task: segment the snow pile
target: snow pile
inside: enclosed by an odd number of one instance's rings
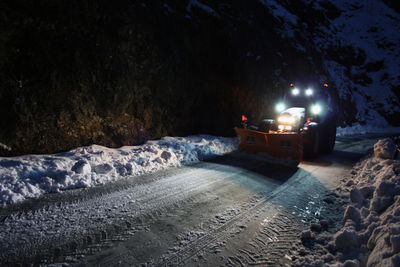
[[[209,14],[216,17],[219,17],[218,13],[213,9],[211,7],[196,0],[189,0],[189,2],[186,8],[186,11],[191,14],[192,12],[192,8],[195,7],[199,8]],[[190,18],[189,14],[188,16],[187,14],[187,18]]]
[[[0,143],[0,148],[6,150],[11,151],[12,149],[6,145],[2,143]]]
[[[338,126],[337,131],[337,136],[355,135],[360,134],[382,133],[388,134],[391,133],[396,133],[394,134],[400,133],[400,127],[393,127],[388,125],[387,123],[383,125],[379,125],[373,124],[362,125],[358,123],[357,123],[352,126],[348,126],[343,128]]]
[[[295,15],[289,12],[284,6],[279,4],[279,2],[272,0],[261,0],[259,1],[267,7],[268,7],[270,12],[272,13],[274,17],[282,21],[283,20],[287,20],[292,25],[296,25],[298,22],[298,17]]]
[[[185,137],[166,137],[156,141],[149,141],[145,144],[140,146],[127,146],[116,149],[112,149],[97,145],[78,148],[65,153],[49,155],[30,155],[8,158],[0,157],[0,205],[12,204],[23,201],[29,198],[36,198],[45,193],[84,187],[91,187],[120,179],[126,176],[131,176],[154,172],[162,169],[194,163],[211,157],[231,152],[237,149],[237,139],[202,135]]]
[[[338,199],[349,198],[349,203],[345,210],[343,218],[343,225],[337,232],[330,235],[326,233],[320,234],[323,238],[317,236],[316,240],[325,238],[326,242],[323,249],[324,257],[317,259],[311,256],[305,257],[313,261],[304,260],[300,265],[307,263],[313,266],[346,266],[400,266],[400,159],[393,159],[397,147],[392,140],[387,138],[377,142],[374,147],[374,153],[357,164],[353,169],[349,178],[344,180],[344,184],[338,188],[339,194]]]

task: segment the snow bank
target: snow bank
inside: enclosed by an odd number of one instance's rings
[[[400,127],[393,127],[388,125],[387,123],[382,125],[371,124],[365,125],[361,125],[357,123],[352,126],[344,127],[345,128],[339,127],[337,129],[337,136],[355,135],[360,134],[382,133],[386,133],[387,134],[392,133],[397,134],[395,133],[400,133]]]
[[[366,158],[355,165],[349,177],[343,180],[343,184],[337,189],[338,199],[348,199],[349,201],[344,213],[342,227],[328,238],[323,249],[323,260],[314,258],[312,262],[305,260],[300,265],[306,262],[312,266],[355,266],[400,266],[400,158],[393,159],[397,147],[390,138],[378,141],[374,146],[374,152]],[[313,258],[309,254],[308,259]]]
[[[156,141],[149,141],[145,144],[140,146],[127,146],[116,149],[112,149],[97,145],[78,148],[65,153],[49,155],[30,155],[8,158],[0,157],[0,205],[12,204],[23,201],[29,198],[36,198],[45,193],[84,187],[91,187],[120,179],[126,176],[130,176],[153,172],[170,167],[174,167],[194,163],[215,156],[231,152],[237,149],[237,139],[201,135],[185,137],[166,137]]]
[[[192,9],[193,7],[197,7],[201,9],[207,13],[216,17],[219,17],[218,13],[213,9],[211,7],[196,0],[189,0],[189,2],[186,8],[186,10],[188,13],[192,13]]]

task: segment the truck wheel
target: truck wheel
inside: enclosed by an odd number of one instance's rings
[[[307,158],[316,158],[318,155],[320,151],[321,145],[321,138],[320,131],[318,130],[316,130],[310,139],[310,143],[306,146],[304,152],[304,156]]]
[[[336,139],[336,127],[334,126],[330,126],[332,127],[327,127],[327,128],[324,135],[325,135],[325,139],[321,149],[323,153],[328,153],[328,154],[333,152]]]
[[[332,127],[331,131],[330,132],[328,146],[326,152],[328,153],[332,153],[334,149],[336,138],[336,127]]]
[[[312,155],[313,157],[317,157],[320,151],[320,139],[321,141],[320,131],[317,131],[315,134],[315,136],[313,142],[313,148]]]

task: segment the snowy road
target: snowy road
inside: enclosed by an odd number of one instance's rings
[[[193,165],[159,172],[133,179],[125,179],[105,186],[65,192],[61,194],[51,194],[34,201],[0,209],[0,260],[4,263],[39,263],[43,264],[66,263],[79,265],[126,266],[146,264],[159,266],[176,265],[280,265],[289,264],[299,253],[299,233],[308,226],[310,221],[320,220],[343,211],[340,207],[324,200],[358,159],[377,141],[375,137],[338,137],[335,152],[312,162],[304,162],[295,170],[269,165],[259,160],[250,159],[239,154],[233,154]]]

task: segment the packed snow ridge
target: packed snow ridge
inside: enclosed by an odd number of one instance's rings
[[[299,265],[318,266],[400,266],[400,158],[396,147],[391,139],[387,138],[377,142],[374,146],[374,152],[354,166],[350,176],[343,180],[343,184],[337,190],[337,199],[348,199],[348,203],[343,216],[343,226],[335,233],[330,234],[324,233],[314,234],[309,231],[302,232],[303,242],[306,236],[310,239],[314,238],[316,243],[325,243],[321,256],[309,255],[303,258]]]
[[[351,126],[343,127],[338,127],[337,130],[337,136],[359,135],[360,134],[399,134],[400,132],[400,127],[394,127],[386,124],[382,125],[371,124],[361,125],[360,123],[356,123]]]
[[[218,137],[206,135],[199,135],[186,137],[165,137],[159,140],[148,142],[140,146],[127,146],[116,149],[112,149],[97,145],[82,147],[63,153],[48,155],[28,155],[10,158],[0,157],[0,205],[14,204],[30,198],[37,198],[46,193],[77,188],[91,187],[118,180],[128,176],[133,176],[155,172],[162,169],[190,164],[209,158],[231,152],[237,149],[237,139]]]

